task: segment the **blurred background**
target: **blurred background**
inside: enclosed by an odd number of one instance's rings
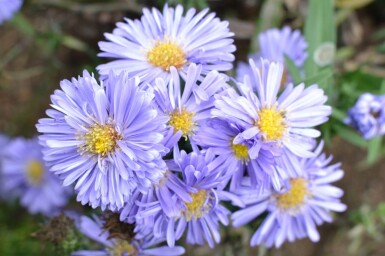
[[[143,6],[161,8],[167,1],[171,6],[181,2],[185,7],[203,8],[208,7],[223,20],[229,20],[231,30],[235,33],[236,55],[237,61],[246,61],[249,54],[258,48],[256,36],[265,29],[289,25],[294,28],[302,29],[309,13],[307,0],[177,0],[172,1],[96,0],[30,0],[24,2],[22,9],[10,20],[0,25],[0,132],[12,137],[20,136],[31,137],[37,134],[35,126],[38,119],[45,116],[44,112],[50,101],[49,95],[58,87],[61,80],[78,76],[85,69],[95,73],[95,67],[103,61],[95,56],[99,51],[97,43],[104,39],[103,33],[112,31],[116,23],[126,17],[131,19],[140,18]],[[337,184],[346,192],[342,201],[348,205],[348,211],[337,216],[332,224],[326,224],[320,227],[321,241],[315,244],[306,239],[291,244],[287,243],[280,249],[249,248],[248,242],[253,231],[246,228],[234,229],[222,229],[226,236],[213,252],[207,247],[188,247],[187,255],[323,255],[385,255],[385,162],[382,158],[385,151],[381,141],[365,141],[341,123],[345,113],[363,91],[385,94],[385,0],[335,0],[335,21],[329,29],[336,31],[337,53],[332,73],[334,80],[332,87],[333,92],[339,100],[333,105],[337,108],[330,123],[323,127],[327,144],[327,152],[334,155],[334,162],[341,161],[346,176]],[[49,222],[41,215],[31,215],[16,202],[0,202],[0,255],[52,255],[56,245],[42,241],[38,231]],[[73,200],[68,209],[75,210],[82,207]],[[54,223],[56,228],[60,228],[60,223]],[[52,239],[43,236],[44,241]]]

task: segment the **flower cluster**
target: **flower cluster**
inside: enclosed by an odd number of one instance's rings
[[[301,66],[306,57],[306,44],[298,31],[292,32],[288,27],[261,34],[261,44],[272,48],[262,48],[260,61],[250,59],[247,73],[237,81],[235,87],[229,86],[229,81],[235,81],[222,72],[231,69],[235,47],[227,23],[220,20],[206,9],[198,13],[192,8],[184,14],[181,6],[172,9],[166,5],[162,11],[144,9],[143,18],[119,23],[113,33],[105,35],[109,42],[100,42],[101,57],[114,58],[111,62],[99,66],[100,81],[86,71],[76,79],[64,80],[51,97],[51,109],[47,110],[47,118],[40,119],[37,125],[45,159],[51,171],[62,180],[64,186],[74,184],[78,202],[118,213],[123,224],[134,225],[135,239],[110,239],[109,233],[101,232],[99,221],[83,217],[82,232],[102,243],[107,248],[97,255],[181,255],[185,250],[174,244],[183,237],[190,244],[207,244],[212,247],[221,240],[220,226],[229,224],[230,204],[240,209],[231,216],[234,225],[239,226],[261,217],[264,212],[268,214],[251,241],[252,245],[262,244],[280,246],[285,239],[290,241],[308,236],[314,241],[318,240],[317,225],[330,220],[329,211],[343,211],[346,207],[339,201],[343,191],[328,184],[341,178],[343,173],[338,164],[329,166],[330,159],[321,154],[322,146],[316,147],[316,140],[321,134],[315,127],[327,121],[332,107],[325,105],[327,97],[317,85],[310,85],[286,83],[281,91],[282,82],[285,78],[284,55],[288,54],[295,64]],[[270,40],[280,40],[288,49],[266,41]],[[97,252],[81,251],[73,255],[96,255]],[[167,242],[167,246],[149,249],[161,242]]]
[[[368,93],[363,93],[358,99],[355,105],[348,112],[348,116],[345,120],[345,123],[350,125],[360,133],[365,139],[369,139],[373,137],[385,134],[385,96],[379,96]]]

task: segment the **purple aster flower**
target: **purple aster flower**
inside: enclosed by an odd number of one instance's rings
[[[16,138],[7,144],[3,150],[2,173],[2,192],[7,194],[7,197],[20,197],[21,205],[27,208],[31,214],[40,213],[51,216],[57,213],[67,202],[70,195],[70,189],[63,187],[56,176],[49,172],[41,153],[42,149],[38,142],[38,138],[29,140],[22,138]]]
[[[156,184],[145,193],[136,193],[123,209],[120,214],[120,220],[130,223],[135,223],[136,225],[135,231],[138,233],[137,236],[145,236],[151,232],[155,224],[155,213],[159,214],[160,213],[164,214],[169,217],[174,217],[179,213],[179,209],[177,205],[178,200],[185,202],[191,202],[192,200],[190,193],[196,193],[197,190],[188,186],[178,177],[177,173],[167,170],[164,175],[157,184]],[[169,168],[173,169],[172,165],[173,161],[167,161]],[[145,211],[145,215],[141,213]]]
[[[243,80],[245,75],[251,76],[251,70],[250,65],[246,62],[242,61],[238,61],[236,65],[236,75],[235,77],[237,81],[241,81]],[[256,62],[258,62],[258,57],[256,56],[250,55],[252,56],[248,56],[248,59],[256,59]]]
[[[322,124],[327,121],[328,117],[331,113],[331,107],[323,104],[328,100],[323,91],[316,85],[312,85],[306,88],[303,83],[295,87],[290,83],[278,97],[278,93],[283,72],[283,64],[272,62],[272,63],[262,60],[263,63],[261,71],[255,66],[254,60],[250,60],[250,65],[253,71],[252,76],[245,76],[243,83],[238,83],[238,88],[242,96],[235,95],[218,97],[215,103],[215,109],[210,112],[218,118],[224,119],[245,129],[233,139],[234,144],[244,144],[249,143],[253,146],[248,150],[252,151],[254,156],[258,158],[258,153],[261,149],[270,150],[275,156],[280,151],[288,149],[295,154],[301,157],[309,157],[313,155],[311,151],[314,146],[313,139],[320,136],[320,132],[312,127]]]
[[[100,42],[99,46],[102,51],[98,56],[112,58],[117,60],[96,67],[102,76],[108,75],[111,70],[118,73],[125,70],[132,76],[139,76],[142,80],[150,82],[159,77],[164,79],[167,83],[171,76],[170,72],[172,66],[185,78],[189,63],[202,64],[202,72],[205,74],[212,70],[223,71],[232,69],[233,54],[235,47],[231,38],[234,34],[228,30],[228,22],[219,20],[214,13],[209,13],[207,8],[196,14],[196,9],[190,9],[183,16],[183,8],[180,4],[174,9],[165,5],[162,13],[153,7],[152,11],[145,8],[141,20],[135,20],[125,19],[126,23],[121,22],[117,23],[117,27],[112,34],[106,32],[105,37],[110,42]]]
[[[202,70],[202,65],[191,64],[187,71],[185,84],[181,87],[180,78],[176,69],[171,66],[171,78],[168,84],[161,78],[156,79],[154,88],[155,100],[161,113],[169,120],[164,141],[166,147],[171,148],[177,143],[182,136],[186,139],[194,135],[199,128],[201,124],[211,117],[210,111],[214,106],[214,95],[222,91],[228,87],[227,78],[216,71],[209,72],[205,78],[201,78]]]
[[[98,242],[105,247],[105,249],[96,251],[84,250],[75,252],[70,255],[75,256],[165,256],[163,255],[176,256],[181,255],[185,253],[185,249],[179,245],[171,248],[167,246],[155,247],[160,243],[164,241],[151,237],[147,237],[144,239],[133,239],[129,241],[116,238],[110,238],[110,235],[108,231],[102,229],[103,225],[102,221],[95,217],[95,221],[85,216],[82,216],[80,222],[80,226],[79,228],[81,232],[90,238]]]
[[[156,184],[145,193],[137,193],[129,200],[120,213],[120,220],[131,224],[135,224],[135,229],[136,237],[140,239],[153,233],[155,237],[160,238],[165,236],[163,230],[159,233],[154,233],[155,226],[159,225],[160,221],[163,221],[163,215],[172,218],[180,213],[178,205],[180,200],[184,202],[191,202],[192,198],[189,193],[193,193],[197,192],[196,189],[189,187],[179,178],[177,174],[167,169],[164,176],[157,185]],[[174,246],[174,242],[169,244]]]
[[[260,57],[268,59],[272,61],[284,63],[284,56],[287,55],[294,63],[298,67],[302,66],[307,57],[307,43],[299,30],[292,30],[289,26],[284,26],[281,30],[274,28],[275,29],[270,29],[260,34],[259,34],[258,38],[260,50]]]
[[[21,0],[0,0],[0,23],[1,25],[4,21],[9,20],[14,16],[14,14],[20,10],[23,3],[23,1]]]
[[[286,26],[281,29],[273,28],[259,34],[258,39],[260,52],[250,56],[256,63],[261,58],[267,59],[271,61],[279,62],[283,64],[285,63],[285,55],[292,60],[297,67],[301,69],[303,64],[307,57],[307,43],[299,30],[292,30],[290,27]],[[237,80],[243,80],[244,75],[250,75],[252,71],[246,63],[240,62],[237,67]],[[281,84],[287,84],[292,79],[288,76],[286,68],[284,71]]]
[[[322,142],[316,150],[316,156],[309,158],[301,158],[291,155],[291,164],[281,167],[292,173],[297,169],[302,170],[302,175],[287,180],[288,187],[279,192],[272,190],[258,193],[248,186],[248,182],[245,178],[244,187],[236,191],[247,206],[232,214],[233,225],[237,227],[241,226],[259,217],[262,213],[267,212],[267,216],[252,237],[250,242],[251,246],[259,245],[263,243],[268,247],[274,246],[279,248],[285,240],[292,241],[306,237],[308,237],[314,242],[319,241],[319,235],[316,226],[320,225],[325,222],[332,222],[330,211],[342,212],[346,210],[346,205],[340,202],[343,192],[342,190],[329,184],[342,178],[344,172],[339,168],[340,164],[329,165],[332,158],[319,153],[322,151],[323,144]]]
[[[75,183],[75,188],[78,192],[77,199],[84,204],[88,203],[94,208],[98,206],[115,210],[121,209],[135,189],[144,192],[161,178],[166,166],[161,155],[168,152],[161,143],[167,118],[159,116],[152,103],[154,97],[151,93],[141,90],[138,86],[138,80],[128,77],[127,73],[123,73],[118,76],[112,75],[105,81],[105,87],[98,84],[94,77],[85,71],[82,77],[71,81],[65,80],[61,82],[61,90],[57,90],[51,97],[53,109],[47,111],[48,118],[40,119],[37,125],[38,131],[42,133],[40,139],[45,148],[43,152],[46,160],[52,166],[51,170],[62,179],[65,186]]]
[[[375,136],[381,135],[385,134],[385,96],[379,96],[368,93],[363,93],[358,99],[356,103],[348,112],[348,116],[345,120],[345,123],[350,125],[363,135],[364,139],[369,139]]]
[[[174,204],[179,208],[177,212],[174,216],[167,216],[164,211],[161,211],[161,207],[156,207],[161,204],[157,202],[150,203],[144,211],[138,213],[137,219],[154,216],[154,223],[152,233],[157,237],[162,237],[166,236],[168,245],[173,246],[176,240],[180,239],[187,228],[187,243],[192,244],[203,244],[206,240],[211,248],[215,243],[220,243],[219,223],[226,225],[228,224],[228,215],[231,212],[219,203],[223,200],[229,200],[242,207],[243,203],[233,194],[217,188],[223,180],[223,167],[215,163],[215,156],[210,149],[204,152],[194,151],[188,155],[183,151],[179,152],[178,147],[174,147],[174,161],[169,163],[170,170],[181,174],[183,182],[187,183],[187,186],[195,189],[194,193],[189,193],[192,199],[191,202],[179,200],[173,200],[172,204]]]
[[[252,184],[262,189],[267,188],[272,184],[278,189],[282,186],[281,182],[275,167],[276,162],[275,161],[274,156],[269,150],[261,149],[258,157],[253,156],[253,152],[249,150],[254,145],[246,143],[234,144],[234,138],[245,130],[238,125],[219,119],[215,118],[206,122],[206,125],[201,128],[194,138],[195,143],[205,149],[210,148],[217,157],[216,162],[220,165],[226,166],[226,176],[230,179],[231,177],[230,191],[236,191],[240,184],[245,174],[250,178]],[[225,187],[228,183],[223,181],[222,186]]]

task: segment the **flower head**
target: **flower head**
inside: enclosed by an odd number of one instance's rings
[[[275,29],[277,28],[270,29],[260,34],[259,34],[258,38],[260,50],[260,57],[273,61],[278,62],[285,63],[285,55],[287,55],[294,63],[298,68],[302,66],[307,57],[307,44],[304,38],[299,30],[292,30],[290,27],[286,26],[281,29]]]
[[[41,213],[50,216],[57,213],[67,202],[70,195],[70,189],[62,187],[59,179],[54,175],[50,173],[42,157],[41,151],[42,149],[38,142],[37,138],[29,140],[21,138],[16,138],[7,144],[3,151],[2,171],[1,175],[3,192],[12,197],[19,197],[23,206],[27,208],[30,213]]]
[[[250,183],[245,180],[244,187],[237,191],[239,195],[244,201],[247,206],[232,215],[233,225],[237,227],[245,224],[259,217],[262,213],[267,212],[267,216],[252,237],[250,242],[252,246],[259,245],[263,243],[268,247],[275,246],[280,247],[285,240],[293,241],[300,238],[308,237],[315,242],[319,240],[319,236],[316,227],[324,222],[332,222],[329,211],[343,212],[347,207],[339,201],[343,194],[342,190],[329,184],[342,178],[344,172],[339,169],[340,164],[329,165],[332,158],[327,158],[324,154],[320,154],[323,145],[322,142],[316,151],[316,156],[311,158],[299,158],[293,155],[291,158],[291,164],[281,167],[289,172],[293,172],[295,168],[300,169],[302,174],[294,178],[286,179],[287,187],[279,192],[275,190],[266,191],[262,193],[257,193],[246,184]]]
[[[286,26],[281,29],[273,28],[259,34],[258,40],[260,51],[249,57],[256,62],[261,58],[267,59],[271,61],[278,62],[285,64],[285,55],[301,70],[303,64],[307,57],[307,43],[299,30],[292,30],[290,27]],[[250,75],[252,71],[246,63],[241,62],[238,66],[237,71],[237,76],[238,80],[243,80],[244,75]],[[291,80],[287,73],[288,72],[286,68],[284,68],[283,76],[281,82],[281,84],[287,85]]]
[[[385,96],[377,96],[369,93],[365,93],[360,96],[357,101],[355,105],[348,112],[348,116],[345,120],[345,123],[350,125],[363,135],[364,139],[369,139],[375,136],[381,135],[385,134]]]
[[[140,89],[137,79],[129,78],[125,72],[117,76],[112,74],[105,82],[105,87],[99,85],[95,79],[86,72],[82,76],[71,81],[65,80],[61,83],[61,90],[57,90],[51,97],[53,109],[47,111],[48,118],[39,120],[37,127],[39,132],[44,133],[39,137],[43,145],[45,158],[51,166],[51,170],[64,180],[64,185],[74,184],[78,194],[77,199],[84,204],[88,203],[93,207],[101,206],[103,210],[107,207],[112,210],[121,209],[134,190],[145,191],[160,179],[166,167],[162,157],[167,151],[161,143],[167,118],[160,117],[152,105],[153,95]]]
[[[149,202],[142,212],[137,214],[139,220],[148,216],[152,216],[154,225],[148,231],[159,237],[165,236],[169,245],[173,246],[176,240],[180,239],[186,229],[187,231],[187,243],[192,244],[204,244],[205,240],[211,248],[220,241],[219,226],[220,221],[223,225],[228,225],[228,220],[227,215],[231,212],[219,203],[223,200],[229,200],[238,205],[243,205],[241,201],[231,193],[218,189],[219,184],[223,181],[223,167],[217,165],[215,156],[209,149],[205,152],[194,151],[191,153],[187,154],[176,147],[174,150],[174,160],[169,163],[170,170],[181,174],[182,180],[187,186],[190,198],[183,200],[177,197],[173,197],[172,204],[176,205],[178,208],[174,215],[167,215],[165,211],[157,205],[160,205],[157,201]]]
[[[189,9],[184,16],[182,6],[178,5],[175,9],[165,5],[162,13],[154,7],[151,11],[145,8],[141,20],[135,20],[125,19],[126,23],[121,22],[117,23],[117,27],[112,34],[108,33],[104,34],[108,41],[99,43],[100,48],[103,52],[98,56],[112,58],[117,60],[96,67],[102,76],[108,75],[111,70],[117,73],[125,70],[132,76],[139,76],[142,80],[150,82],[159,77],[164,79],[167,83],[171,76],[171,67],[175,68],[184,79],[190,63],[202,64],[203,73],[207,74],[210,70],[225,71],[231,69],[234,58],[233,54],[235,47],[231,38],[234,34],[228,30],[228,22],[222,22],[212,13],[208,14],[208,9],[203,10],[197,14],[195,9]]]
[[[194,138],[194,143],[195,143],[205,149],[211,149],[217,157],[216,162],[221,165],[226,169],[226,176],[231,180],[230,187],[230,191],[236,191],[240,185],[244,175],[247,175],[251,180],[251,184],[260,187],[261,189],[270,188],[271,183],[278,188],[282,187],[280,183],[276,184],[278,180],[276,176],[276,172],[274,156],[269,150],[261,149],[258,153],[258,157],[254,156],[254,152],[250,150],[254,145],[246,141],[246,143],[234,143],[234,138],[245,130],[239,125],[215,118],[210,120],[202,127]],[[221,186],[226,188],[227,182],[223,182]]]
[[[179,74],[173,66],[171,69],[171,78],[168,84],[161,78],[156,79],[155,84],[153,88],[155,96],[155,101],[158,107],[159,111],[164,117],[169,119],[167,126],[164,142],[167,148],[172,148],[182,136],[186,139],[193,137],[205,121],[210,118],[210,111],[214,106],[214,95],[221,92],[228,87],[227,78],[215,71],[209,72],[206,77],[202,78],[202,65],[191,64],[188,68],[184,86],[181,86]]]
[[[139,235],[146,235],[151,232],[155,224],[154,222],[156,214],[163,214],[169,217],[173,217],[179,214],[179,208],[177,205],[179,201],[185,202],[187,203],[192,201],[191,193],[197,192],[197,190],[189,186],[182,180],[178,177],[178,173],[167,170],[164,174],[160,181],[151,188],[145,193],[136,193],[123,209],[120,214],[120,219],[129,223],[136,223],[136,231],[138,231]],[[168,165],[168,168],[173,168],[173,161],[167,161]]]
[[[162,256],[166,255],[175,256],[182,255],[185,251],[183,247],[177,246],[171,248],[167,246],[154,247],[165,240],[155,239],[153,237],[149,236],[143,239],[139,239],[133,238],[130,240],[117,237],[113,237],[109,230],[102,229],[105,223],[95,216],[94,220],[83,215],[80,219],[79,230],[88,237],[100,243],[105,248],[102,250],[95,251],[87,250],[78,251],[71,254],[73,256],[92,256],[96,255],[101,256]]]
[[[23,3],[23,1],[21,0],[0,0],[0,23],[1,25],[4,21],[9,20],[13,17],[15,13],[19,11]]]
[[[215,103],[215,108],[211,113],[217,117],[238,125],[245,130],[234,138],[234,144],[244,144],[248,142],[253,145],[250,149],[256,157],[261,149],[269,150],[275,155],[281,151],[286,149],[301,157],[309,157],[313,155],[312,151],[314,144],[312,139],[319,136],[320,132],[312,127],[319,125],[327,121],[328,117],[331,113],[331,107],[323,104],[328,100],[323,91],[316,85],[312,85],[306,88],[303,84],[296,86],[289,84],[279,96],[278,93],[283,73],[283,68],[282,64],[273,62],[272,63],[262,60],[262,70],[260,71],[255,65],[254,61],[250,60],[250,64],[252,71],[252,76],[245,76],[244,82],[238,83],[238,88],[242,96],[235,95],[218,97]]]

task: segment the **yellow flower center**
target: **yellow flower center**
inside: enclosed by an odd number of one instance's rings
[[[191,135],[195,124],[193,121],[193,118],[194,114],[195,113],[186,111],[183,107],[180,113],[178,109],[173,112],[169,114],[170,119],[168,123],[170,125],[174,127],[174,134],[178,131],[182,131],[185,138],[187,138],[187,135]]]
[[[185,213],[186,219],[189,222],[192,218],[196,219],[201,218],[204,214],[206,211],[207,213],[210,207],[210,204],[206,203],[207,195],[207,191],[205,190],[200,190],[196,193],[190,194],[192,198],[192,202],[188,203],[184,203],[187,209]]]
[[[244,162],[246,162],[248,159],[248,149],[246,145],[240,144],[234,144],[233,141],[234,138],[232,138],[231,141],[231,148],[236,158]]]
[[[37,185],[41,183],[44,175],[45,170],[43,164],[40,162],[35,160],[31,160],[27,165],[27,169],[26,167],[27,173],[27,178],[30,183],[34,185]]]
[[[310,194],[307,187],[307,181],[303,178],[294,178],[296,179],[291,179],[290,182],[291,187],[286,193],[277,195],[277,203],[278,207],[284,210],[286,210],[296,208],[304,204],[305,196],[310,195]]]
[[[94,154],[98,154],[104,157],[110,152],[114,150],[117,146],[117,140],[120,140],[122,138],[114,128],[112,125],[108,124],[103,125],[95,124],[89,128],[88,132],[84,135],[85,145],[82,146],[84,150]]]
[[[119,241],[112,249],[108,250],[110,255],[113,256],[124,256],[122,255],[137,256],[138,254],[137,249],[127,241]]]
[[[266,137],[266,140],[271,141],[273,141],[281,139],[284,135],[285,129],[286,131],[286,126],[284,123],[284,118],[283,113],[275,109],[275,107],[270,107],[272,108],[263,108],[258,112],[259,120],[256,121],[256,124],[260,130],[260,131],[264,133]]]
[[[173,66],[178,69],[182,68],[186,62],[186,58],[185,54],[180,47],[175,43],[169,40],[164,40],[166,41],[160,42],[161,41],[156,42],[155,46],[147,53],[147,58],[150,64],[155,65],[153,66],[159,67],[166,71],[170,71],[170,67]]]

